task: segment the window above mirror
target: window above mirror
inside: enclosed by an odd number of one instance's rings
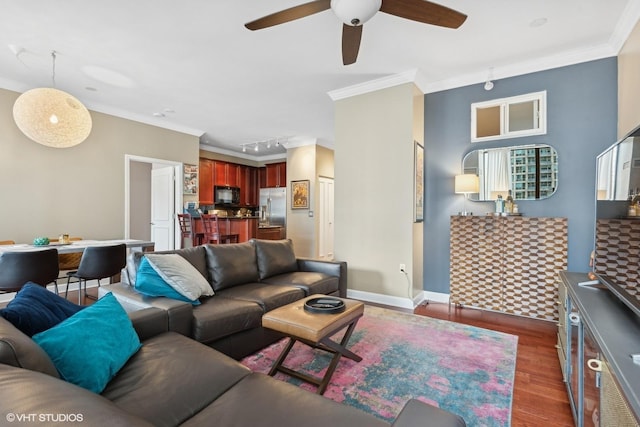
[[[546,91],[499,99],[471,104],[471,142],[477,142],[542,134],[546,134]]]
[[[547,198],[554,194],[557,188],[558,180],[558,158],[556,150],[549,145],[537,144],[485,149],[471,151],[464,157],[462,166],[464,174],[475,174],[479,176],[479,193],[469,195],[469,200],[482,201],[496,200],[499,194],[506,198],[510,190],[514,200],[535,200]]]

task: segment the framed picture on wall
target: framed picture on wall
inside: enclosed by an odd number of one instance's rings
[[[292,209],[309,209],[309,190],[310,180],[300,180],[298,181],[291,181],[291,195],[292,193],[291,205]]]
[[[197,194],[198,186],[198,166],[196,165],[184,164],[183,167],[184,174],[183,189],[183,194],[188,195],[193,195]]]
[[[425,181],[424,170],[424,146],[414,140],[414,175],[415,179],[414,184],[414,222],[422,222],[424,219],[424,200],[425,190],[424,185]]]

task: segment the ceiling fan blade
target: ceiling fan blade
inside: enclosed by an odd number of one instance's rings
[[[450,28],[459,28],[468,16],[444,6],[424,0],[383,0],[380,11],[393,15],[407,19],[428,24]]]
[[[251,30],[256,30],[265,28],[302,18],[325,10],[330,9],[331,0],[316,0],[311,2],[289,8],[263,17],[245,24],[245,27]]]
[[[355,63],[358,55],[361,40],[363,25],[353,26],[343,24],[342,43],[342,47],[343,65],[349,65]]]

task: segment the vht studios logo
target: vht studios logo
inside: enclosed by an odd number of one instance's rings
[[[83,414],[64,414],[60,413],[56,414],[52,413],[8,413],[6,416],[6,420],[11,423],[30,422],[43,422],[56,423],[83,422]]]

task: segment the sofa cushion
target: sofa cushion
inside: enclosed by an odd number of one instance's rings
[[[254,246],[247,242],[244,243],[232,244],[205,245],[207,265],[209,276],[212,286],[215,291],[258,280],[258,268],[256,262],[256,252]]]
[[[266,312],[278,307],[285,305],[303,298],[305,295],[304,291],[298,288],[289,286],[269,285],[254,282],[235,286],[218,292],[218,295],[227,298],[249,301],[256,303],[261,306],[264,312]]]
[[[0,375],[2,382],[0,389],[0,401],[4,409],[1,424],[21,426],[27,425],[38,426],[86,426],[153,427],[151,424],[124,411],[102,396],[52,377],[27,369],[22,369],[0,364]],[[4,421],[9,421],[9,412],[13,414],[28,414],[36,417],[28,421],[19,422],[16,417],[14,423]],[[39,418],[54,414],[48,422]],[[68,417],[65,422],[63,416]]]
[[[261,326],[261,320],[263,313],[263,308],[256,302],[232,299],[216,296],[206,300],[198,309],[193,311],[192,337],[200,342],[207,343],[229,335]]]
[[[181,294],[186,297],[193,300],[205,296],[212,296],[214,293],[212,288],[206,278],[184,258],[178,254],[157,254],[153,253],[146,255],[147,260],[160,276],[173,288]]]
[[[339,291],[339,278],[335,276],[330,276],[324,273],[316,272],[306,272],[296,271],[296,272],[281,274],[264,279],[263,283],[278,285],[284,285],[296,287],[304,290],[307,296],[315,294],[331,294]]]
[[[316,427],[338,426],[361,427],[389,427],[389,423],[372,415],[313,393],[306,391],[286,382],[276,380],[264,374],[255,373],[244,378],[235,386],[202,411],[186,422],[182,427],[211,426],[214,419],[217,426],[273,426],[286,427],[293,426]],[[422,419],[418,425],[426,426],[442,424],[431,424],[428,419]]]
[[[147,257],[143,257],[140,263],[134,288],[138,292],[143,295],[151,297],[164,297],[181,301],[188,302],[194,305],[199,305],[200,302],[197,298],[191,299],[181,294],[164,280],[149,261]]]
[[[174,253],[180,255],[192,265],[209,281],[204,247],[200,246],[193,247],[167,251],[158,251],[152,253],[159,254],[167,254]],[[122,275],[124,281],[131,286],[135,285],[137,277],[137,273],[141,260],[149,252],[137,252],[131,252],[128,256],[126,268],[122,271],[126,274]]]
[[[100,393],[111,379],[126,362],[141,346],[139,339],[128,316],[112,294],[107,294],[92,305],[85,308],[52,328],[34,335],[33,340],[44,349],[50,357],[63,379],[94,392]]]
[[[129,361],[108,385],[102,394],[126,412],[141,417],[155,426],[177,426],[200,411],[250,373],[249,369],[213,349],[184,336],[169,331],[145,341],[143,347]],[[207,425],[222,425],[214,419],[209,419]],[[251,402],[245,400],[245,409],[250,408]]]
[[[37,333],[48,329],[56,325],[84,308],[83,306],[77,305],[49,291],[43,286],[28,281],[8,304],[6,307],[0,310],[0,315],[6,319],[24,333],[30,337]]]
[[[291,239],[279,240],[270,240],[252,239],[251,243],[255,246],[256,250],[257,263],[260,281],[261,280],[275,275],[297,271],[297,262]]]

